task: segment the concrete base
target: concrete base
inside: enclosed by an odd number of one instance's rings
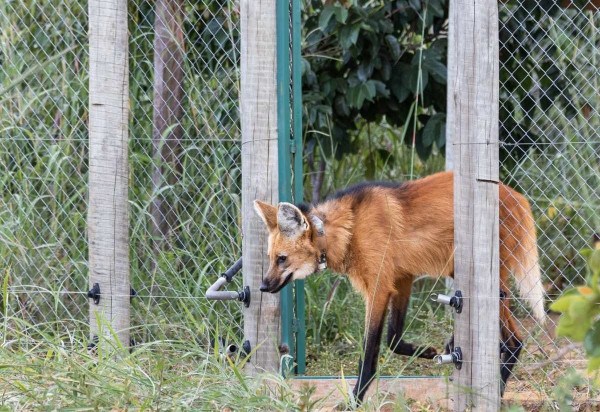
[[[380,400],[386,399],[391,401],[402,398],[410,402],[436,406],[442,410],[450,410],[452,406],[449,394],[451,386],[446,378],[430,377],[379,377],[370,387],[365,398],[366,403],[370,398]],[[348,399],[348,394],[351,393],[356,383],[356,377],[342,379],[337,377],[329,377],[319,378],[307,377],[290,380],[292,387],[299,393],[306,392],[311,386],[315,389],[310,398],[314,400],[321,400],[315,406],[322,410],[332,410]]]

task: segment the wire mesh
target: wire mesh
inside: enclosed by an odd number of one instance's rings
[[[600,118],[599,33],[600,15],[592,4],[587,2],[554,2],[519,0],[500,4],[500,101],[501,174],[504,181],[519,190],[530,202],[536,223],[539,257],[546,302],[552,302],[566,289],[586,282],[586,263],[578,251],[591,246],[593,234],[599,230],[600,192]],[[523,403],[539,403],[551,398],[554,388],[570,367],[582,372],[585,368],[583,349],[564,338],[556,337],[555,331],[558,315],[550,312],[545,325],[540,325],[527,314],[535,303],[517,298],[511,300],[525,343],[515,375],[507,390],[516,394]],[[591,399],[588,390],[580,388],[579,395],[574,396],[574,407]]]
[[[136,295],[132,300],[132,337],[137,343],[161,339],[189,339],[208,343],[217,329],[226,340],[241,339],[241,311],[237,302],[208,302],[204,297],[205,289],[241,255],[240,216],[240,134],[238,105],[239,75],[239,13],[234,2],[223,0],[190,1],[168,0],[155,2],[129,1],[130,105],[130,236],[131,282]],[[0,265],[7,292],[6,319],[21,320],[39,332],[43,326],[61,336],[86,336],[88,311],[87,187],[88,175],[88,71],[87,4],[69,0],[62,2],[8,1],[0,6],[0,208]],[[13,324],[6,333],[16,339],[24,329]],[[241,279],[234,279],[228,289],[241,290]]]
[[[156,101],[155,2],[138,0],[129,2],[130,42],[130,143],[131,279],[137,295],[132,301],[132,335],[136,341],[146,342],[163,338],[199,339],[206,343],[217,330],[233,339],[241,337],[241,312],[237,303],[205,301],[203,294],[218,274],[240,257],[240,133],[238,116],[239,64],[239,13],[235,2],[226,0],[169,0],[174,7],[164,17],[168,24],[180,27],[181,39],[164,38],[179,45],[162,58],[180,62],[162,71],[163,79],[175,79],[181,90],[166,96],[180,101],[181,110],[167,116],[159,111],[160,101]],[[5,340],[40,334],[45,329],[63,337],[87,334],[87,243],[86,239],[88,60],[86,4],[78,1],[40,2],[4,1],[0,6],[0,272],[7,291],[7,305],[2,304],[2,315],[12,323]],[[592,8],[540,0],[500,2],[500,120],[503,181],[516,188],[530,200],[536,222],[541,266],[547,302],[553,300],[566,288],[585,282],[585,263],[577,252],[590,244],[592,234],[600,229],[600,72],[600,13]],[[525,299],[510,298],[526,340],[519,367],[507,390],[527,395],[546,394],[563,374],[567,365],[583,370],[583,356],[580,347],[554,335],[556,316],[550,313],[546,326],[534,325]],[[422,308],[434,287],[422,286],[415,319],[421,337],[444,334],[426,320],[438,309]],[[307,294],[317,294],[318,282],[308,286]],[[358,303],[349,293],[339,301]],[[228,288],[241,289],[241,278]],[[439,347],[438,335],[430,344]],[[154,129],[162,121],[162,131]]]

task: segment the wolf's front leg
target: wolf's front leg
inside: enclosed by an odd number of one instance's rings
[[[391,309],[388,327],[388,333],[387,342],[388,346],[394,353],[409,356],[416,356],[424,358],[431,359],[437,355],[435,348],[429,347],[419,347],[407,342],[402,339],[406,315],[408,308],[410,297],[413,277],[409,275],[398,276],[395,284],[396,290],[394,294],[391,298]]]
[[[363,356],[361,361],[359,361],[359,375],[358,380],[353,392],[355,397],[359,403],[363,400],[364,396],[376,373],[379,350],[386,311],[389,298],[389,294],[379,294],[370,295],[366,303],[365,330],[363,349]]]

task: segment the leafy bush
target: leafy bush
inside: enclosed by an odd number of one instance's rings
[[[314,0],[306,3],[304,30],[305,39],[303,69],[305,124],[310,131],[318,131],[307,136],[307,145],[311,146],[311,140],[318,140],[321,147],[325,148],[327,156],[333,154],[338,159],[348,153],[355,153],[364,146],[353,143],[352,134],[367,122],[381,123],[384,118],[391,125],[403,128],[402,140],[409,144],[415,143],[417,152],[424,160],[430,155],[434,147],[443,148],[445,144],[446,72],[445,64],[447,41],[444,33],[447,16],[446,0],[400,0],[395,2],[358,0],[341,2]]]
[[[550,308],[555,311],[561,313],[557,329],[557,334],[571,339],[577,342],[583,342],[588,360],[588,371],[600,371],[600,249],[600,242],[594,250],[588,249],[581,252],[587,259],[589,270],[589,274],[586,285],[577,287],[566,291],[563,296],[554,302]]]

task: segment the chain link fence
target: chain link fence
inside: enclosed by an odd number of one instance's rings
[[[132,297],[132,338],[139,343],[161,338],[211,341],[215,330],[226,339],[241,339],[241,311],[237,303],[209,302],[203,297],[207,287],[241,255],[240,214],[240,135],[238,102],[239,80],[239,13],[234,2],[222,0],[195,2],[179,0],[129,2],[130,130],[130,245]],[[48,332],[66,338],[87,337],[88,321],[87,207],[88,155],[88,73],[87,4],[78,1],[46,2],[23,0],[3,2],[0,11],[0,263],[6,299],[3,314],[10,322],[5,339],[18,339]],[[241,279],[235,279],[229,288],[241,288]]]
[[[173,82],[162,95],[157,93],[156,20],[157,1],[129,1],[130,59],[130,247],[132,288],[137,292],[132,301],[132,336],[138,343],[164,338],[209,341],[218,334],[228,340],[242,338],[241,311],[238,302],[207,302],[203,293],[222,271],[241,256],[240,211],[240,136],[238,102],[239,80],[239,13],[235,2],[226,0],[169,0],[162,23],[182,37],[164,37],[164,60],[175,65],[163,67],[159,77]],[[88,84],[87,4],[76,1],[50,2],[19,0],[0,4],[0,252],[0,267],[3,292],[2,315],[11,322],[4,339],[42,338],[47,332],[68,340],[87,336],[88,278],[86,231]],[[500,4],[500,62],[501,175],[504,182],[518,189],[530,200],[537,225],[540,260],[547,301],[552,301],[566,288],[583,283],[587,272],[578,250],[590,245],[592,234],[600,229],[600,33],[600,13],[588,7],[540,0],[517,0]],[[556,316],[551,313],[546,326],[536,326],[528,315],[528,305],[517,298],[512,302],[527,338],[515,379],[506,390],[522,394],[523,399],[548,395],[568,366],[585,369],[582,349],[554,335]],[[440,328],[428,321],[440,308],[422,307],[434,288],[427,285],[417,289],[413,335],[435,336],[431,344],[439,347]],[[181,109],[166,113],[156,96],[164,96]],[[228,288],[241,289],[240,277]],[[338,296],[341,306],[352,297]],[[316,313],[312,322],[324,322]],[[339,351],[349,351],[342,341]],[[308,285],[309,297],[316,292]],[[388,369],[400,370],[391,362]]]
[[[579,254],[580,250],[591,247],[593,234],[600,230],[600,74],[598,67],[600,60],[600,14],[591,2],[557,2],[519,0],[500,4],[500,104],[501,174],[504,182],[518,189],[530,201],[536,222],[542,275],[547,304],[555,300],[565,289],[584,284],[587,276],[585,259]],[[536,325],[533,319],[524,315],[533,302],[525,302],[517,298],[511,302],[525,339],[525,344],[513,383],[509,383],[508,390],[514,392],[520,401],[538,403],[551,398],[570,368],[583,372],[586,367],[583,349],[564,338],[556,337],[555,330],[558,314],[549,313],[546,325]],[[583,385],[575,391],[573,408],[593,398],[587,386]]]

